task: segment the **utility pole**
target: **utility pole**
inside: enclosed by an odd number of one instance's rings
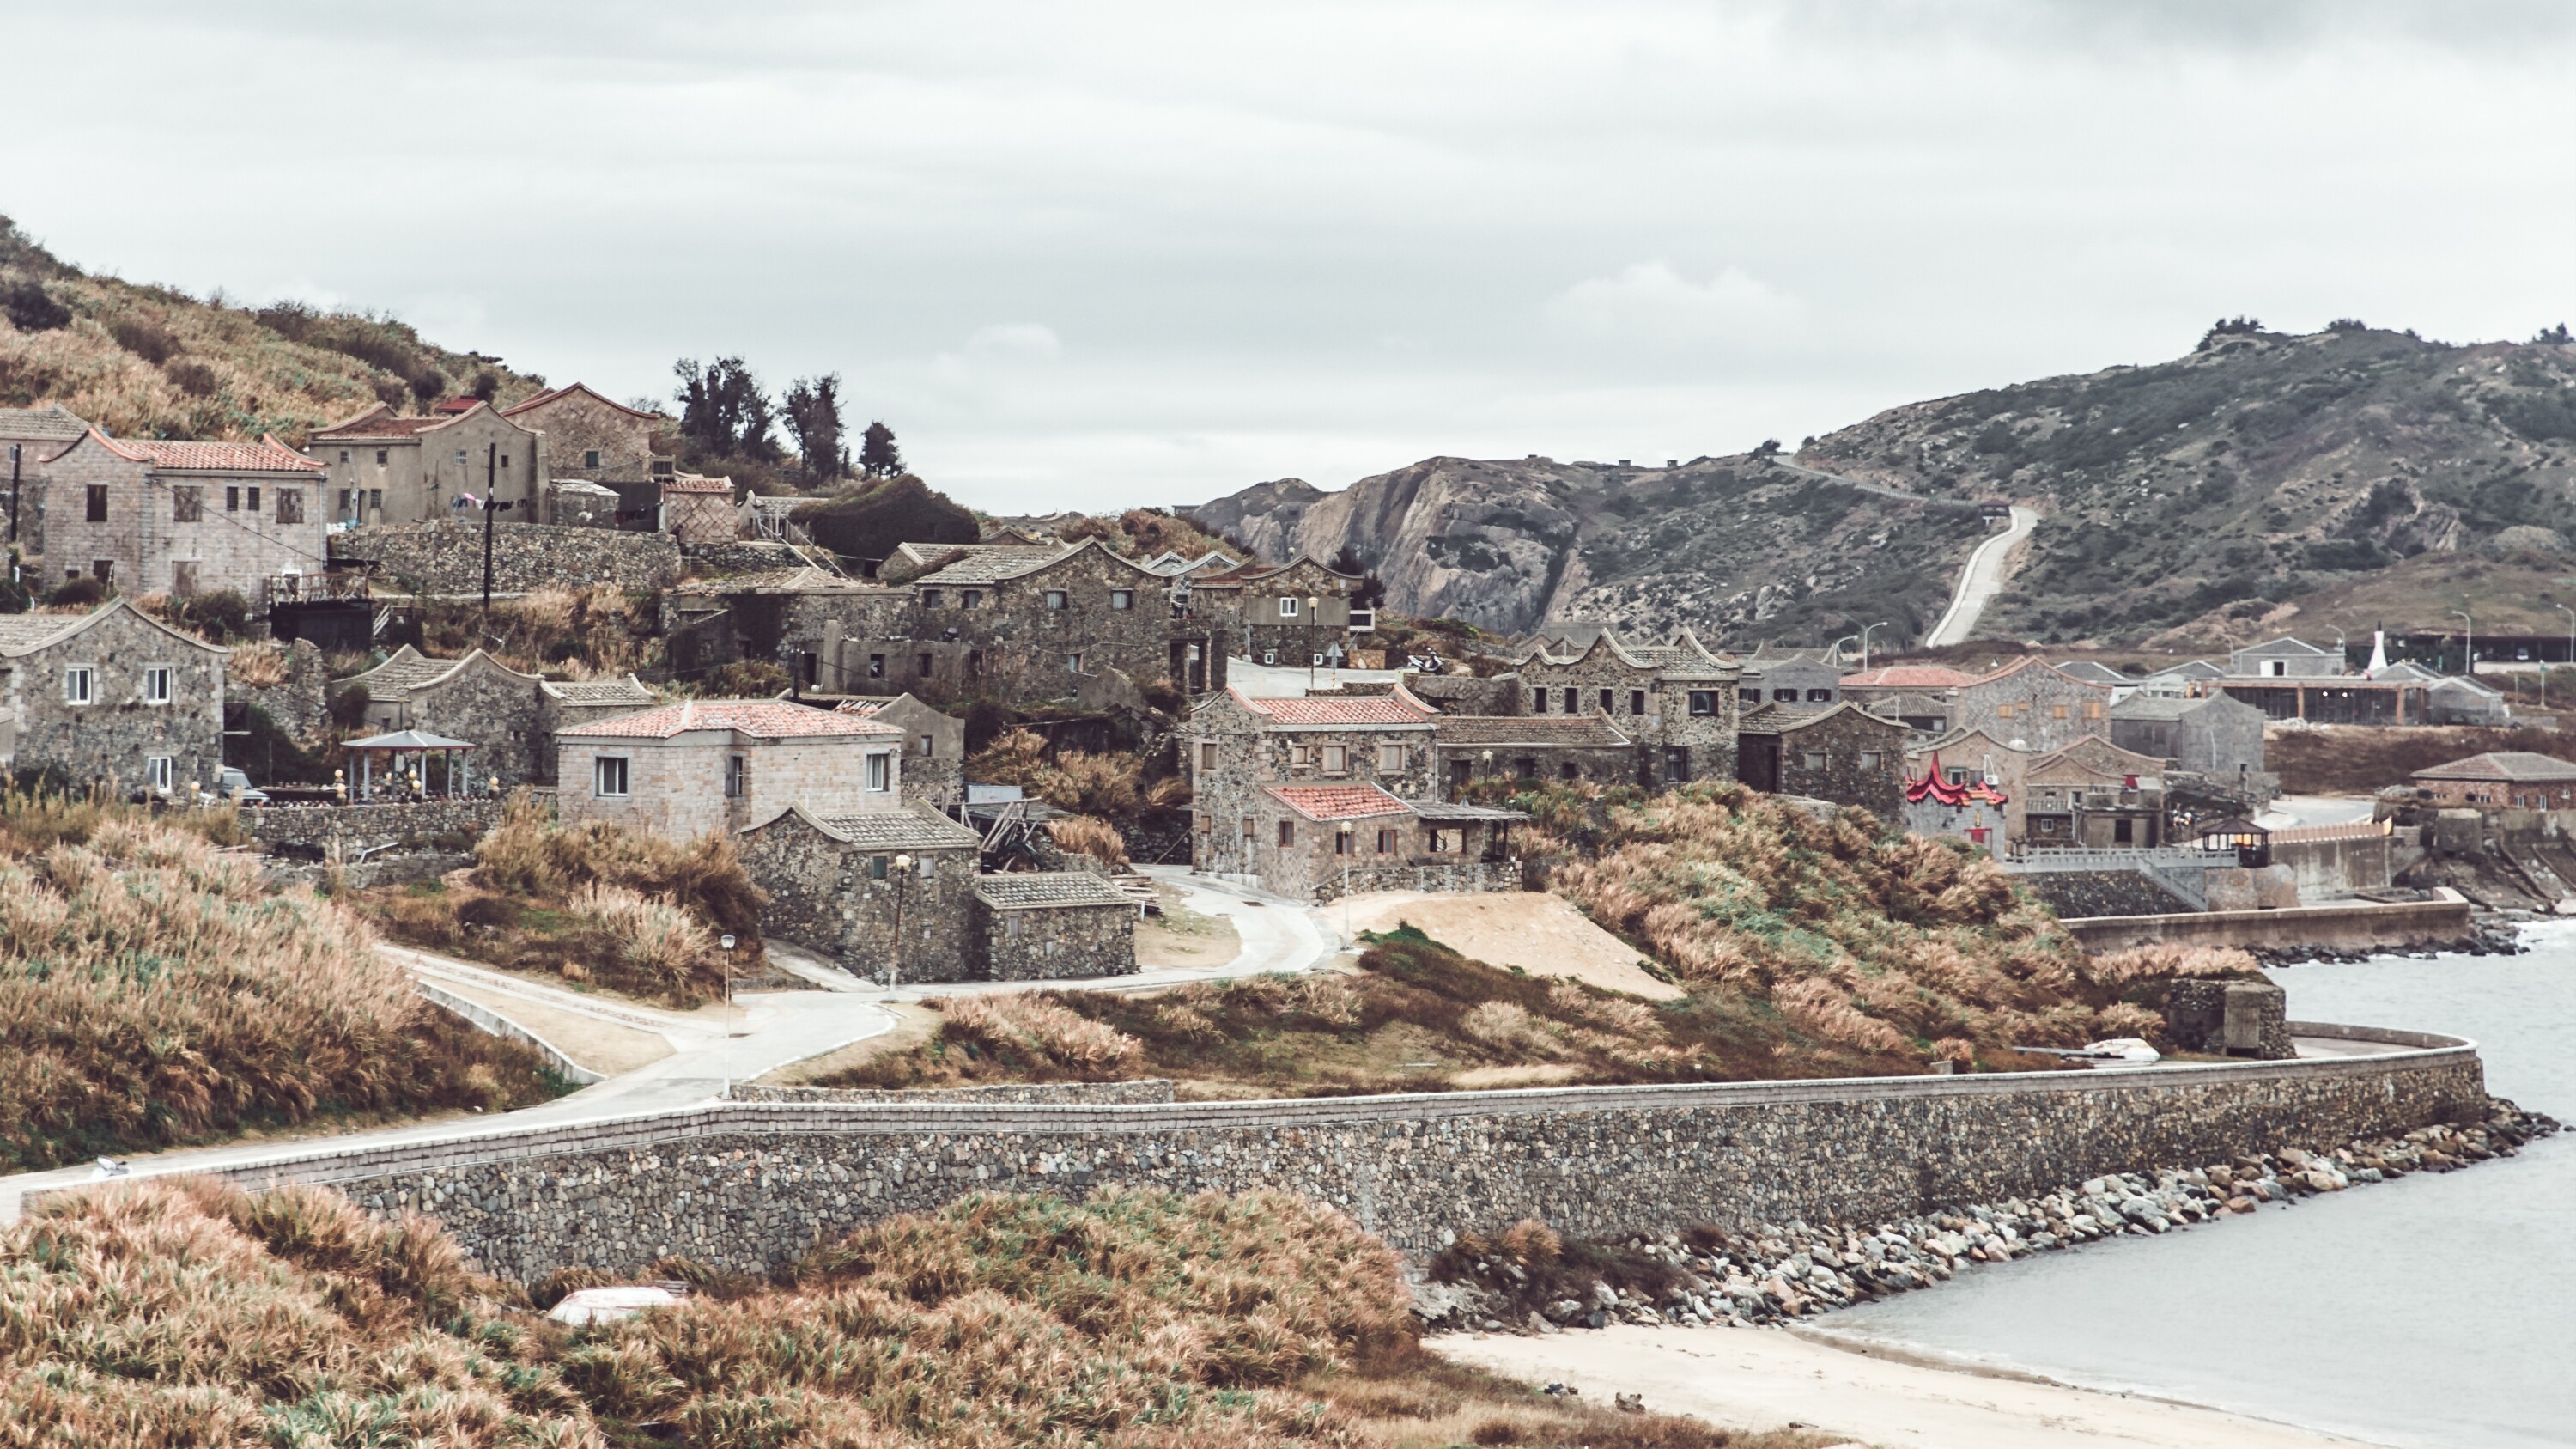
[[[11,499],[8,541],[13,546],[19,541],[19,524],[21,493],[21,445],[12,443],[9,449],[11,468]]]
[[[483,559],[482,610],[487,627],[493,585],[493,541],[494,516],[497,500],[493,495],[497,471],[497,443],[487,443],[487,484],[483,504],[485,516]]]

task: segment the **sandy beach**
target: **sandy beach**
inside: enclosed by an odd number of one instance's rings
[[[1762,1431],[1800,1424],[1884,1449],[2087,1449],[2132,1445],[2157,1449],[2306,1449],[2359,1442],[2196,1407],[1903,1362],[1840,1349],[1787,1331],[1764,1329],[1669,1330],[1623,1325],[1540,1337],[1451,1335],[1429,1340],[1427,1346],[1451,1358],[1534,1383],[1563,1382],[1606,1404],[1618,1393],[1641,1393],[1648,1409],[1694,1415],[1725,1427]]]

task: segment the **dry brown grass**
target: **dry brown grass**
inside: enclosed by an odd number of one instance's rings
[[[229,680],[251,688],[267,688],[286,683],[291,672],[286,648],[272,641],[257,641],[235,646],[226,665]]]
[[[1182,1198],[1154,1192],[1103,1193],[1080,1205],[1045,1197],[981,1197],[880,1224],[819,1248],[768,1284],[668,1259],[644,1271],[700,1285],[682,1306],[572,1332],[534,1316],[520,1290],[473,1276],[453,1244],[416,1216],[377,1224],[328,1191],[301,1187],[260,1194],[162,1179],[48,1204],[0,1235],[0,1447],[68,1444],[565,1446],[672,1441],[739,1449],[1116,1445],[1128,1449],[1311,1445],[1380,1449],[1471,1442],[1613,1449],[1785,1449],[1822,1442],[1798,1435],[1738,1436],[1685,1420],[1564,1405],[1420,1351],[1393,1253],[1333,1210],[1282,1194]],[[576,1269],[550,1279],[542,1299],[618,1275]]]
[[[1049,822],[1047,828],[1052,839],[1059,848],[1071,853],[1088,855],[1118,869],[1125,869],[1130,863],[1124,839],[1109,821],[1087,816],[1073,816]]]
[[[1132,754],[1097,754],[1066,749],[1049,758],[1045,739],[1031,731],[1014,728],[965,762],[964,777],[980,783],[1019,784],[1030,796],[1074,814],[1112,820],[1134,820],[1147,810],[1172,808],[1188,802],[1188,783],[1177,775],[1149,781],[1141,758]]]
[[[370,950],[371,933],[353,913],[304,889],[269,895],[250,856],[218,851],[201,838],[130,814],[111,814],[76,832],[53,820],[58,836],[37,850],[13,827],[13,852],[0,859],[0,1161],[32,1169],[106,1152],[167,1146],[337,1114],[383,1115],[462,1105],[494,1110],[554,1094],[529,1048],[478,1034],[421,1001],[403,973]]]
[[[459,657],[477,647],[489,650],[497,660],[519,671],[581,678],[613,677],[654,667],[661,657],[658,606],[652,595],[627,595],[610,584],[538,590],[516,599],[495,601],[488,618],[477,603],[465,601],[426,601],[422,606],[422,651],[434,657]]]

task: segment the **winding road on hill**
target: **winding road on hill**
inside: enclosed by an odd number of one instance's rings
[[[327,1135],[280,1136],[216,1147],[179,1149],[125,1159],[133,1177],[229,1169],[316,1151],[509,1136],[538,1129],[625,1118],[720,1100],[730,1086],[889,1032],[898,1020],[884,1005],[936,996],[1034,990],[1146,990],[1244,975],[1316,970],[1345,948],[1334,921],[1312,906],[1187,873],[1186,867],[1148,867],[1151,876],[1180,890],[1189,911],[1231,919],[1242,945],[1233,960],[1221,965],[1151,970],[1099,980],[898,984],[893,990],[842,971],[817,956],[781,944],[770,951],[772,965],[821,989],[738,993],[732,1013],[716,1005],[685,1014],[555,986],[461,960],[388,943],[377,946],[425,987],[465,1001],[542,1041],[548,1031],[592,1022],[632,1041],[660,1038],[668,1053],[548,1102],[496,1116],[450,1116],[393,1127]],[[0,1224],[17,1220],[24,1194],[96,1180],[91,1164],[0,1178]]]
[[[1950,604],[1922,642],[1931,647],[1961,643],[1971,638],[1989,602],[2001,590],[2012,551],[2031,535],[2040,517],[2035,510],[2019,505],[2010,506],[2010,528],[1985,540],[1973,551],[1954,590]]]

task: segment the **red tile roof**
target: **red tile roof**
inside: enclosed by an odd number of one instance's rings
[[[1344,697],[1254,698],[1235,691],[1235,697],[1248,709],[1283,725],[1417,725],[1429,723],[1435,714],[1401,691],[1387,695]]]
[[[903,731],[859,717],[776,700],[718,700],[685,702],[560,731],[565,736],[667,739],[693,730],[730,730],[761,738],[833,736],[901,737]]]
[[[1330,821],[1412,813],[1410,807],[1401,799],[1374,785],[1352,786],[1269,786],[1266,793],[1309,820]]]
[[[665,494],[719,494],[730,495],[732,487],[730,477],[686,474],[677,474],[663,481],[661,490]]]
[[[1974,682],[1976,677],[1965,672],[1937,665],[1895,665],[1843,676],[1839,684],[1845,688],[1933,689],[1954,687]]]
[[[264,434],[256,444],[217,442],[112,439],[94,429],[91,435],[111,451],[130,460],[145,462],[159,468],[195,471],[246,471],[320,473],[324,467],[286,447],[271,435]]]

